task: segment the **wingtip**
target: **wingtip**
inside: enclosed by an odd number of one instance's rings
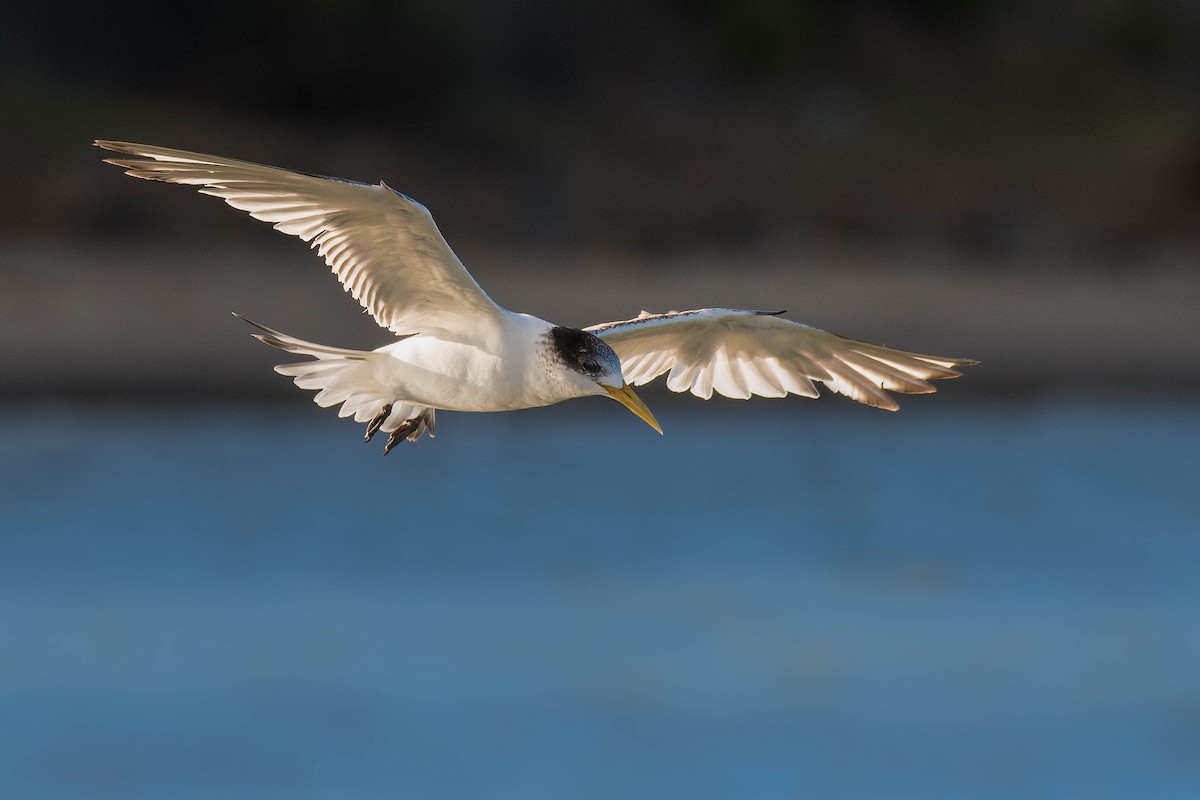
[[[952,366],[944,367],[949,374],[945,377],[951,379],[961,377],[962,373],[956,368],[976,366],[980,364],[980,361],[971,359],[956,358],[947,360]]]

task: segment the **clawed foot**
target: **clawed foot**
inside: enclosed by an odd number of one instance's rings
[[[392,405],[388,404],[368,423],[364,438],[365,443],[370,442],[392,411]]]
[[[395,430],[390,432],[384,450],[385,455],[394,447],[403,440],[414,441],[427,432],[431,438],[435,435],[435,413],[433,409],[423,409],[417,415],[402,422]],[[364,442],[370,442],[375,434],[379,432],[393,410],[393,405],[387,405],[368,423],[364,437]]]
[[[417,418],[407,420],[391,433],[385,445],[384,454],[386,456],[394,446],[418,430],[421,423],[421,418]]]

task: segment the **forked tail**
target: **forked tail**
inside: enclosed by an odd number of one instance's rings
[[[397,400],[394,388],[382,384],[377,375],[379,363],[386,355],[375,352],[339,348],[301,340],[233,314],[262,332],[251,334],[264,343],[289,352],[312,357],[313,361],[277,365],[274,369],[279,374],[292,377],[295,385],[302,389],[318,391],[313,400],[322,408],[340,404],[339,417],[353,417],[358,423],[369,423],[366,437],[368,441],[378,430],[390,434],[386,452],[401,438],[414,441],[427,431],[432,439],[436,435],[434,410]]]

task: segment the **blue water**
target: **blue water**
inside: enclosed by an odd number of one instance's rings
[[[380,457],[382,443],[359,444],[359,428],[302,402],[280,407],[10,408],[0,420],[0,798],[672,798],[1200,798],[1200,405],[1058,400],[986,405],[942,396],[910,400],[896,416],[827,401],[689,404],[651,400],[668,434],[662,439],[613,403],[581,401],[526,414],[440,416],[441,435]]]

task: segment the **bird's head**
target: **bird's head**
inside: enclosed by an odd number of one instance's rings
[[[560,363],[565,367],[570,379],[580,390],[581,394],[606,394],[619,402],[662,435],[662,430],[654,416],[624,379],[619,358],[613,349],[598,337],[585,331],[558,326],[551,329],[549,337],[552,351]]]

